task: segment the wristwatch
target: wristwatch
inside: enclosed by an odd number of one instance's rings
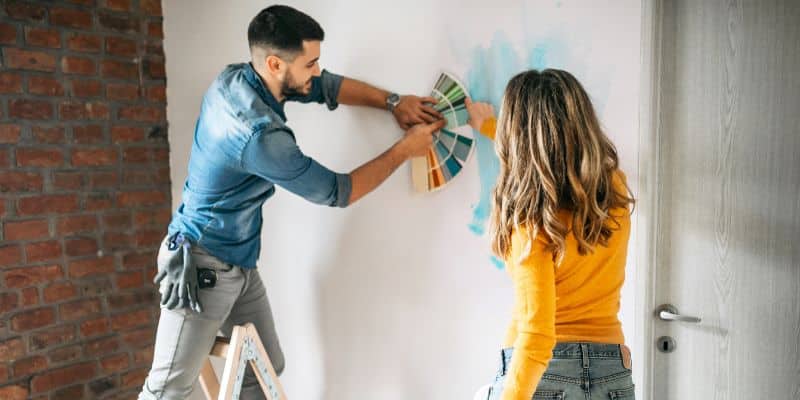
[[[398,104],[399,104],[401,99],[399,95],[396,93],[391,93],[386,99],[385,101],[387,108],[390,112],[393,112]]]

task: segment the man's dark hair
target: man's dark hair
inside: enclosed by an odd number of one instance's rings
[[[264,49],[270,54],[292,59],[303,50],[303,40],[324,40],[324,32],[320,25],[313,18],[302,12],[291,7],[283,5],[274,5],[264,9],[256,15],[250,23],[248,29],[248,41],[251,52],[257,48]]]

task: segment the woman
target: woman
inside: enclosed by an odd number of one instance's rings
[[[569,72],[549,69],[540,72],[532,69],[511,79],[506,88],[499,118],[496,122],[489,104],[466,102],[472,127],[494,139],[501,170],[493,194],[491,238],[493,251],[505,261],[515,289],[513,316],[503,347],[498,375],[490,390],[489,399],[516,400],[543,399],[634,399],[630,359],[618,318],[620,291],[624,281],[627,247],[630,230],[630,208],[634,202],[627,187],[624,174],[619,170],[616,149],[602,131],[588,96],[578,81]]]

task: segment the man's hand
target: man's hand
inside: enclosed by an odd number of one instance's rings
[[[431,124],[418,124],[408,129],[403,138],[397,144],[400,148],[405,156],[411,158],[425,156],[433,143],[433,133],[439,130],[445,126],[446,120],[440,120]]]
[[[168,246],[159,251],[157,262],[158,266],[158,272],[154,280],[155,284],[163,286],[161,293],[161,305],[168,309],[188,307],[198,313],[202,312],[202,307],[199,301],[199,287],[196,266],[192,260],[190,242],[182,234],[178,233],[168,238]],[[166,282],[162,283],[166,278]]]
[[[399,125],[402,129],[406,130],[417,124],[424,123],[430,124],[442,119],[442,115],[431,106],[437,103],[436,99],[429,97],[420,97],[411,95],[402,96],[398,105],[394,108],[393,113]]]

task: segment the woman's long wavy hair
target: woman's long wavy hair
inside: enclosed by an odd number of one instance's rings
[[[491,223],[492,248],[495,254],[504,258],[509,255],[512,232],[523,227],[529,236],[527,249],[523,250],[522,257],[529,255],[531,242],[540,234],[544,234],[557,266],[565,256],[565,237],[571,232],[577,240],[579,253],[583,255],[593,251],[595,244],[606,245],[618,223],[608,210],[627,206],[635,202],[626,186],[626,194],[613,191],[612,178],[618,167],[618,158],[616,148],[601,129],[588,95],[574,76],[564,70],[548,69],[543,71],[532,70],[518,74],[510,80],[506,88],[500,112],[495,147],[500,160],[500,173],[494,190]],[[570,211],[571,225],[559,219],[558,214],[560,210]]]

